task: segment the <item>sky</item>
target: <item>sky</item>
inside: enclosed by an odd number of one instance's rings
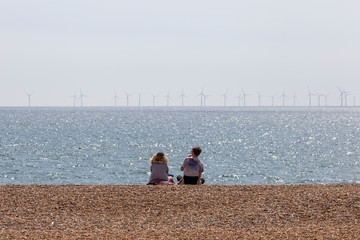
[[[320,95],[320,105],[325,105],[325,94],[329,105],[340,106],[339,89],[349,92],[348,105],[360,105],[360,0],[303,0],[299,1],[285,0],[270,1],[266,0],[245,1],[241,0],[185,0],[181,1],[161,0],[134,0],[130,1],[112,0],[31,0],[0,0],[0,106],[25,106],[29,103],[27,93],[31,93],[31,106],[73,106],[73,96],[77,95],[75,105],[80,106],[80,92],[84,95],[83,106],[114,106],[116,93],[118,106],[127,106],[126,92],[129,96],[129,106],[137,106],[140,93],[142,106],[152,106],[154,97],[156,106],[168,105],[166,95],[170,96],[169,102],[171,106],[180,106],[182,90],[186,96],[184,106],[197,106],[201,104],[199,94],[203,91],[207,95],[206,106],[223,106],[225,93],[228,106],[238,106],[238,96],[244,92],[248,94],[245,104],[258,106],[258,95],[262,95],[261,105],[272,105],[272,95],[276,105],[282,105],[281,95],[286,94],[285,105],[293,105],[292,96],[296,96],[296,105],[308,105],[308,89]],[[318,96],[312,96],[312,105],[318,105]]]

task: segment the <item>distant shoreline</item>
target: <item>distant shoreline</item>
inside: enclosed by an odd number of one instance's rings
[[[0,239],[36,238],[95,239],[95,238],[166,239],[170,238],[177,239],[223,239],[256,238],[274,239],[281,238],[311,238],[354,239],[360,235],[360,184],[347,184],[311,185],[214,185],[192,186],[157,186],[135,185],[0,185],[1,196],[0,201],[1,216],[0,225]]]

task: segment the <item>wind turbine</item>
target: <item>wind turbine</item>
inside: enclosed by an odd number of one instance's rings
[[[180,96],[182,99],[182,108],[184,105],[184,99],[186,96],[185,94],[184,96],[184,91],[182,88],[182,94]]]
[[[227,95],[229,94],[227,92],[225,93],[222,95],[220,95],[224,97],[224,107],[226,107],[226,100],[228,99]]]
[[[80,89],[80,94],[79,98],[81,103],[81,107],[83,107],[83,97],[86,97],[86,95],[83,95],[82,91]]]
[[[25,92],[28,97],[28,107],[32,106],[31,105],[31,97],[33,94],[34,93],[28,94],[30,93]]]
[[[318,105],[320,108],[321,102],[321,97],[325,95],[317,93],[316,94],[318,98]]]
[[[324,96],[325,100],[325,106],[327,106],[327,103],[328,95],[326,95]]]
[[[157,98],[158,96],[157,95],[153,95],[152,93],[153,99],[153,107],[155,107],[156,96]]]
[[[115,103],[114,101],[115,107],[117,107],[117,100],[119,97],[115,91],[114,98]]]
[[[203,96],[204,98],[203,87],[201,91],[201,93],[197,96],[200,96],[201,99],[200,106],[203,107]]]
[[[75,92],[74,95],[70,96],[73,98],[73,107],[77,106],[76,105],[76,98],[77,92]]]
[[[242,96],[240,92],[239,94],[236,98],[238,99],[238,106],[240,107],[241,106],[241,102]]]
[[[127,107],[129,107],[129,97],[133,95],[134,94],[128,94],[126,91],[125,93],[127,97]]]
[[[139,107],[141,107],[141,93],[138,94]]]
[[[206,94],[203,95],[204,99],[204,106],[206,106],[206,101],[208,96],[211,96],[209,95],[204,95]]]
[[[276,95],[271,95],[273,96],[270,96],[272,100],[272,106],[274,106],[274,100]]]
[[[296,91],[292,97],[293,101],[293,106],[296,106]]]
[[[341,107],[345,106],[344,105],[344,100],[345,96],[344,98],[345,92],[346,91],[344,91],[338,87],[338,89],[340,92],[340,96],[339,96],[341,103]]]
[[[311,92],[310,88],[308,88],[308,96],[307,96],[309,99],[309,107],[311,107],[311,99],[314,94]]]
[[[243,96],[243,104],[244,108],[246,105],[246,97],[251,95],[247,94],[244,90],[242,90]]]
[[[167,100],[167,107],[169,107],[169,101],[171,98],[169,92],[168,93],[165,97]]]
[[[353,99],[354,107],[356,107],[356,96],[354,96]]]
[[[347,108],[347,97],[352,94],[349,93],[351,92],[347,92],[345,91],[344,93],[345,105]]]
[[[261,95],[258,91],[258,102],[259,108],[261,105],[261,97],[264,95]]]
[[[283,94],[279,97],[282,98],[283,106],[284,108],[285,106],[285,98],[288,96],[285,95],[285,91],[283,91]]]

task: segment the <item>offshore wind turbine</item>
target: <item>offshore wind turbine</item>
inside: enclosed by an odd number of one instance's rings
[[[182,108],[184,105],[184,98],[187,96],[184,94],[184,90],[182,88],[182,94],[180,96],[182,100]]]
[[[204,95],[206,94],[203,95],[204,99],[204,106],[206,106],[206,101],[208,96],[211,96],[209,95]]]
[[[272,100],[272,106],[274,106],[274,100],[276,95],[271,95],[273,96],[270,96]]]
[[[238,106],[240,107],[241,106],[241,102],[242,96],[240,92],[239,94],[236,98],[238,99]]]
[[[246,105],[246,97],[251,95],[247,94],[244,90],[242,90],[243,96],[243,104],[244,108]]]
[[[113,96],[114,100],[115,107],[117,107],[117,100],[119,97],[116,92],[115,90],[114,98]]]
[[[153,107],[155,107],[155,103],[156,99],[158,96],[157,95],[153,95],[152,93],[153,99]]]
[[[309,87],[308,89],[308,93],[307,97],[309,98],[309,107],[311,107],[311,102],[313,94],[314,95],[311,91]]]
[[[203,96],[204,98],[203,87],[201,91],[201,93],[197,96],[200,96],[201,101],[200,102],[200,106],[203,107]]]
[[[296,91],[292,97],[291,97],[293,100],[293,105],[295,108],[296,104],[296,100],[297,98],[296,95]]]
[[[283,102],[282,106],[285,107],[285,98],[288,96],[285,95],[285,91],[283,91],[283,94],[279,97],[282,98],[282,102]]]
[[[167,100],[167,107],[169,107],[169,102],[171,98],[169,92],[168,93],[165,97]]]
[[[340,92],[341,107],[346,106],[347,106],[347,96],[351,95],[350,94],[350,92],[345,91],[342,89],[338,87],[338,89]]]
[[[262,95],[261,95],[258,91],[258,105],[260,108],[261,104],[261,98],[264,96]]]
[[[226,107],[226,100],[228,99],[227,95],[229,94],[227,92],[225,93],[222,95],[220,95],[224,97],[224,107]]]
[[[34,93],[28,94],[30,93],[25,92],[28,97],[28,107],[32,106],[31,105],[31,97],[33,94]]]
[[[141,107],[141,93],[139,93],[138,96],[139,107]]]
[[[344,93],[345,105],[347,108],[347,97],[352,94],[349,93],[351,92],[347,92],[345,91]]]
[[[325,106],[327,106],[327,103],[328,95],[326,95],[324,96],[325,100]]]
[[[125,92],[127,99],[127,107],[129,107],[129,97],[133,95],[134,94],[129,94],[126,92]]]
[[[79,95],[80,103],[81,103],[80,106],[83,107],[83,97],[85,97],[87,96],[83,94],[81,90],[80,91],[80,97]]]
[[[325,95],[317,93],[316,94],[318,98],[318,105],[320,108],[321,104],[321,97]]]
[[[341,104],[340,102],[340,105],[342,108],[343,106],[343,98],[344,98],[343,94],[344,94],[343,90],[338,87],[338,89],[340,92],[340,96],[339,96]]]
[[[76,105],[76,99],[77,95],[76,97],[77,93],[76,91],[74,94],[75,95],[69,96],[73,98],[73,107],[77,106]]]

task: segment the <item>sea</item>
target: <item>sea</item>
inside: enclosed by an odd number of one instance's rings
[[[203,149],[200,158],[204,165],[205,184],[214,185],[279,185],[302,184],[349,184],[360,183],[360,108],[353,107],[215,107],[59,107],[0,107],[0,185],[28,184],[105,185],[144,185],[148,182],[150,173],[150,158],[157,152],[163,152],[168,156],[170,173],[175,176],[181,175],[180,166],[193,147],[199,146]]]

